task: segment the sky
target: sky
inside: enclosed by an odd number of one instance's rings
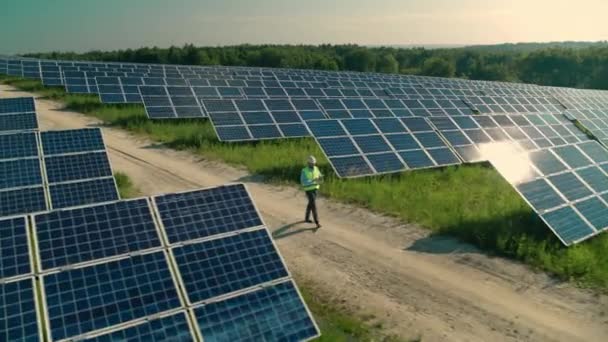
[[[461,45],[502,43],[506,42],[581,41],[608,40],[608,26],[606,19],[608,0],[329,0],[30,0],[3,0],[0,15],[0,53],[9,54],[30,52],[107,50],[153,46],[165,47],[190,43],[202,46],[269,43],[286,44],[356,43],[362,45]]]

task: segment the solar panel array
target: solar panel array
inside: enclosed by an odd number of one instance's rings
[[[338,177],[354,177],[489,160],[495,163],[496,151],[507,149],[513,153],[534,153],[589,142],[588,132],[604,143],[608,137],[608,93],[604,91],[571,89],[499,82],[475,81],[429,77],[329,71],[231,67],[179,66],[53,61],[6,58],[6,73],[36,78],[35,65],[58,69],[65,85],[71,84],[66,76],[79,75],[78,80],[85,83],[87,92],[99,92],[104,102],[139,102],[138,90],[149,117],[155,119],[180,118],[209,118],[221,141],[248,141],[313,136],[329,160]],[[558,233],[566,223],[557,220],[546,221]],[[566,244],[582,241],[560,236]],[[93,88],[101,80],[105,88],[102,92]],[[306,102],[306,108],[295,106],[296,101]],[[270,107],[273,101],[282,105]],[[506,179],[510,176],[499,169]]]
[[[243,183],[152,197],[90,205],[35,214],[31,216],[0,219],[0,241],[3,251],[0,263],[0,340],[67,341],[87,339],[97,341],[131,340],[212,341],[305,341],[319,336],[319,331],[279,253],[248,192]]]
[[[0,216],[6,216],[31,213],[92,203],[117,200],[119,197],[100,129],[90,129],[37,132],[38,131],[0,134]]]

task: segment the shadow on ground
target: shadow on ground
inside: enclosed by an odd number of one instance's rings
[[[442,235],[431,235],[424,238],[417,240],[404,250],[422,253],[437,254],[449,254],[472,253],[481,253],[481,251],[472,245],[462,242],[455,238]]]
[[[307,232],[315,233],[320,229],[315,227],[305,228],[291,229],[305,223],[305,221],[299,221],[297,222],[291,223],[278,228],[272,232],[273,239],[282,239],[291,236]]]

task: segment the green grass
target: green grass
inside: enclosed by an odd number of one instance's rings
[[[191,151],[207,157],[243,167],[253,174],[263,175],[269,182],[297,185],[299,172],[307,156],[314,153],[318,158],[320,167],[327,177],[322,187],[322,194],[340,201],[354,204],[410,222],[420,224],[438,234],[447,234],[471,243],[488,252],[517,259],[561,278],[604,291],[608,290],[608,233],[573,247],[564,248],[549,230],[502,177],[487,164],[467,165],[442,169],[416,171],[386,176],[344,180],[336,177],[313,139],[301,139],[232,144],[218,141],[208,120],[147,120],[142,106],[124,105],[101,105],[96,96],[69,95],[60,90],[41,87],[38,82],[5,78],[0,80],[27,91],[33,91],[52,99],[62,101],[69,109],[97,117],[109,125],[147,136],[172,148]]]
[[[131,180],[125,173],[119,172],[115,172],[114,177],[116,181],[119,192],[121,198],[124,199],[134,198],[140,196],[140,193]]]

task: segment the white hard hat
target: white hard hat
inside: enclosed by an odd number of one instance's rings
[[[312,164],[316,164],[316,158],[313,156],[311,154],[308,158],[308,163]]]

